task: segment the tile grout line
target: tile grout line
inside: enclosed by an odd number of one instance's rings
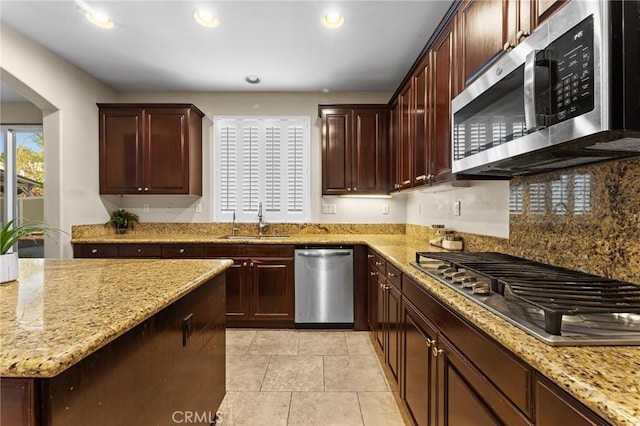
[[[365,426],[364,413],[363,415],[362,405],[360,400],[360,396],[358,391],[356,391],[356,397],[358,402],[358,406],[360,411],[360,417],[362,421],[362,425]]]

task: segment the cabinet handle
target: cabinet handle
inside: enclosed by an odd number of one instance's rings
[[[427,346],[430,347],[435,343],[434,341],[428,338],[426,338]]]
[[[406,185],[410,184],[411,181],[410,180],[406,180],[402,182],[402,185]]]
[[[94,248],[94,249],[91,250],[92,255],[93,254],[97,254],[99,250]]]
[[[379,274],[376,272],[370,272],[371,277],[372,276],[375,276]]]
[[[435,357],[436,357],[444,352],[443,351],[442,349],[438,349],[435,345],[433,346],[432,347],[432,352],[434,356]]]
[[[428,178],[427,175],[422,175],[417,177],[416,176],[416,181],[422,181],[427,179]]]
[[[377,266],[381,266],[383,264],[381,262],[375,261],[375,265]]]
[[[515,47],[514,45],[509,42],[505,42],[504,47],[503,45],[503,50],[505,51],[509,51],[508,50]]]
[[[389,278],[397,277],[397,274],[390,272],[387,273],[387,274]]]
[[[142,190],[142,187],[138,187],[138,192],[142,192],[143,188]]]
[[[182,248],[180,250],[179,248],[179,253],[182,254],[184,254],[185,250],[186,249]]]
[[[384,289],[386,290],[390,290],[391,286],[389,285],[384,285]]]
[[[247,266],[247,262],[243,262],[242,266],[245,267]]]
[[[435,176],[432,174],[430,174],[426,177],[430,180],[433,179]]]
[[[530,35],[527,31],[519,30],[516,35],[516,39],[519,40]]]
[[[369,254],[366,256],[370,259],[374,257],[374,255],[370,254]]]

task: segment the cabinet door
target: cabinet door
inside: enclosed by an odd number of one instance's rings
[[[413,186],[423,185],[428,182],[429,169],[428,156],[428,146],[430,142],[428,135],[428,131],[429,127],[428,123],[429,115],[427,114],[428,78],[428,67],[425,62],[413,78],[414,95],[413,104],[414,137],[413,156]]]
[[[354,133],[352,151],[354,169],[352,173],[352,191],[361,194],[385,192],[388,173],[387,158],[384,151],[387,145],[385,131],[387,118],[386,117],[387,111],[377,110],[355,109],[353,113],[353,119]]]
[[[141,108],[101,108],[99,124],[99,154],[100,194],[126,194],[141,193],[144,187],[143,164],[143,114]]]
[[[387,323],[387,307],[388,299],[386,296],[386,289],[385,291],[386,280],[383,273],[378,272],[376,293],[377,301],[376,321],[378,326],[375,332],[376,341],[383,353],[386,353],[388,324]]]
[[[400,189],[410,188],[413,175],[412,165],[413,159],[413,155],[412,151],[413,147],[413,133],[411,128],[412,124],[411,112],[412,110],[412,96],[411,98],[412,87],[410,82],[403,92],[399,95],[398,105],[399,103],[399,142],[398,146],[399,152],[399,165],[398,163]]]
[[[402,308],[402,324],[403,322],[401,345],[402,345],[401,396],[406,405],[413,422],[419,426],[426,425],[435,425],[436,417],[436,368],[435,359],[431,354],[432,343],[436,341],[437,333],[435,327],[404,298]]]
[[[188,109],[178,108],[146,108],[145,112],[146,134],[146,146],[144,158],[145,170],[145,184],[143,189],[144,193],[155,193],[172,194],[189,193],[189,143],[189,122]]]
[[[597,417],[594,413],[587,409],[580,403],[557,386],[542,376],[538,376],[535,384],[536,424],[540,426],[570,425],[575,426],[586,426],[605,425],[605,421]]]
[[[567,3],[568,0],[532,0],[535,4],[535,14],[537,18],[536,25],[543,21],[547,19],[552,15],[562,6]]]
[[[351,193],[352,183],[352,161],[351,144],[352,138],[351,117],[352,115],[349,109],[322,110],[323,126],[323,172],[322,176],[323,180],[323,195],[342,195]]]
[[[250,311],[252,320],[271,320],[294,321],[294,258],[254,258],[249,260],[251,269],[252,283]]]
[[[462,80],[465,86],[475,79],[488,65],[493,63],[504,53],[507,31],[506,25],[507,21],[507,2],[500,0],[468,0],[462,7],[458,14],[460,29]]]
[[[227,321],[250,320],[250,298],[249,293],[250,287],[247,281],[248,273],[246,272],[248,264],[248,259],[234,259],[234,263],[230,268],[226,270],[226,317]]]
[[[402,310],[401,312],[402,297],[401,292],[394,286],[387,282],[385,287],[387,303],[386,304],[387,331],[386,354],[387,363],[394,378],[397,384],[399,379],[400,369],[400,362],[401,358],[400,354],[401,348],[400,344],[402,323]]]
[[[472,362],[440,333],[436,346],[432,348],[432,353],[437,359],[438,380],[437,389],[437,416],[439,425],[459,425],[463,424],[490,425],[529,426],[533,424],[528,417],[516,408],[512,403]]]
[[[455,19],[445,29],[434,45],[431,52],[430,65],[432,76],[432,104],[430,109],[432,113],[432,131],[430,149],[430,172],[432,176],[432,182],[440,182],[450,180],[454,177],[451,172],[451,100],[456,94],[456,80],[454,75],[455,65],[454,61],[455,57],[454,51],[455,41]]]
[[[371,332],[376,333],[378,329],[378,275],[379,273],[370,260],[368,271],[368,318],[369,328]],[[373,256],[370,253],[369,256]]]

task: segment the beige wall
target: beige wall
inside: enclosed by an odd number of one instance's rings
[[[399,196],[392,199],[349,199],[337,197],[322,197],[321,190],[321,122],[318,116],[318,104],[335,103],[387,103],[392,93],[271,93],[267,92],[249,93],[192,92],[180,93],[172,92],[158,93],[133,92],[118,94],[118,102],[185,102],[194,104],[205,113],[203,148],[203,198],[155,197],[104,197],[105,204],[125,207],[136,212],[143,221],[164,222],[209,222],[214,221],[211,166],[213,159],[213,117],[223,115],[302,115],[311,116],[311,222],[328,223],[404,223],[406,219],[405,196]],[[336,214],[322,214],[322,203],[336,204]],[[149,212],[144,211],[143,204],[149,204]],[[388,214],[383,214],[384,207],[388,207]],[[199,203],[203,212],[197,212]]]
[[[70,233],[71,224],[107,221],[108,213],[98,194],[98,146],[97,142],[98,126],[97,102],[112,102],[116,100],[116,92],[90,75],[5,25],[0,25],[0,78],[42,111],[42,121],[46,140],[45,149],[45,179],[47,187],[47,195],[45,201],[45,220],[49,225],[58,227]],[[63,234],[59,239],[46,241],[46,257],[71,257],[71,247],[68,243],[69,236]]]
[[[0,104],[0,124],[43,124],[43,113],[41,109],[29,102],[4,102]]]

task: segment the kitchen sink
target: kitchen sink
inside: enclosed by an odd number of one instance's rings
[[[286,239],[291,236],[285,235],[265,235],[261,236],[257,235],[225,235],[218,237],[218,239],[235,240],[271,240]]]

